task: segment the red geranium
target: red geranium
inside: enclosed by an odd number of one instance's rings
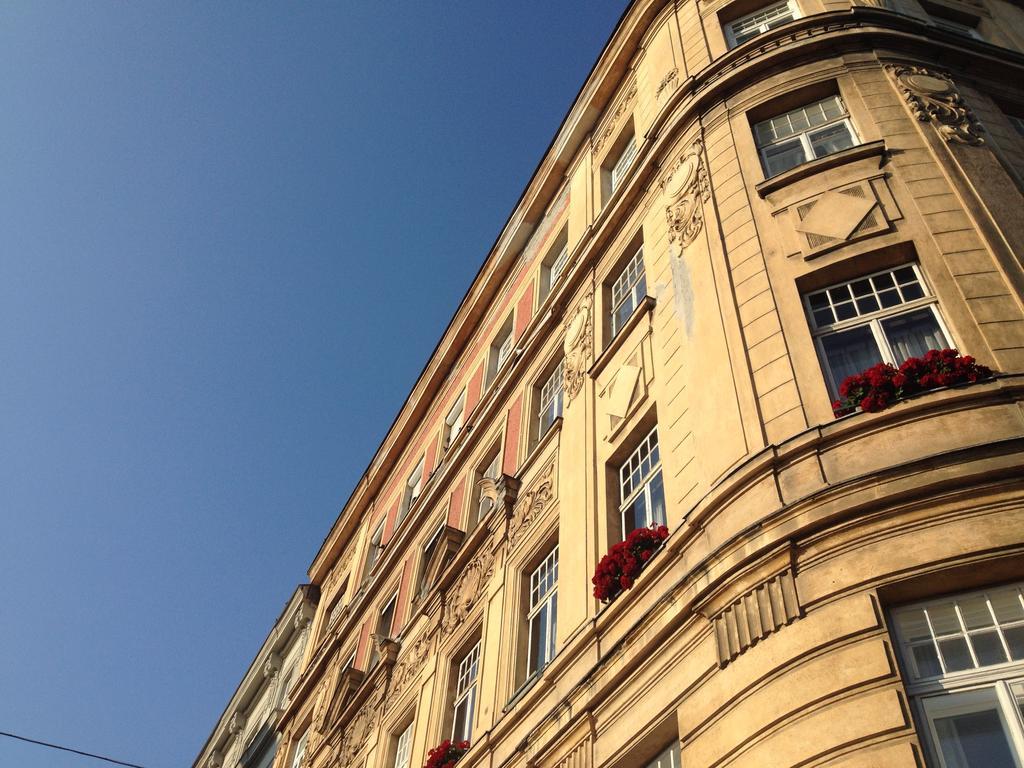
[[[445,740],[440,744],[429,752],[427,761],[424,768],[454,768],[456,761],[462,757],[469,751],[470,745],[470,741],[462,741],[453,743],[451,740]]]
[[[867,412],[881,411],[897,401],[917,393],[937,388],[975,382],[992,377],[992,370],[976,363],[973,357],[960,355],[956,349],[939,350],[930,350],[921,357],[910,357],[897,368],[889,363],[879,363],[858,374],[847,377],[840,386],[840,399],[833,403],[833,411],[837,417],[851,413],[859,408]]]
[[[608,553],[600,560],[592,580],[594,587],[593,595],[603,602],[611,602],[623,591],[632,587],[636,578],[657,549],[670,533],[665,525],[655,527],[634,529],[623,541],[613,545]]]

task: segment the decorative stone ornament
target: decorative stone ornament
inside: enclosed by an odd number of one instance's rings
[[[592,311],[593,297],[588,293],[580,302],[565,321],[563,390],[568,402],[576,397],[582,389],[586,377],[593,346],[593,328]]]
[[[480,549],[466,566],[451,590],[447,599],[441,626],[444,633],[448,634],[461,625],[472,610],[494,572],[495,558],[495,551],[490,540],[484,541]]]
[[[345,729],[338,751],[338,762],[342,765],[351,765],[366,745],[375,727],[382,696],[379,688],[373,692],[361,706]]]
[[[941,135],[949,142],[970,145],[982,145],[984,141],[980,134],[983,130],[971,110],[965,103],[948,74],[930,70],[920,66],[898,65],[886,65],[887,69],[892,75],[915,117],[922,122],[934,122]]]
[[[662,189],[669,201],[666,211],[669,233],[669,242],[682,248],[692,243],[703,227],[703,216],[702,203],[710,197],[710,186],[706,169],[703,159],[703,141],[698,139],[678,157],[660,183]]]
[[[389,710],[399,699],[409,685],[418,675],[430,653],[431,645],[434,632],[429,628],[421,633],[408,651],[401,659],[394,669],[391,679],[387,698],[385,700],[385,711]]]
[[[527,491],[521,495],[513,509],[509,523],[508,534],[509,545],[513,546],[529,528],[533,522],[544,510],[554,497],[555,462],[551,461],[539,475],[539,480]]]

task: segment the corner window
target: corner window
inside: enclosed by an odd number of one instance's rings
[[[381,609],[378,618],[375,634],[381,638],[390,639],[393,635],[394,624],[396,613],[398,592],[396,592],[384,605]],[[379,659],[377,647],[371,637],[371,643],[372,649],[369,668],[373,668]]]
[[[887,362],[897,366],[910,357],[922,356],[927,350],[948,348],[950,343],[934,297],[930,295],[917,265],[907,265],[813,292],[805,296],[805,306],[832,396],[836,396],[843,379],[881,362]]]
[[[610,171],[610,190],[612,194],[616,191],[636,157],[637,153],[637,145],[635,135],[631,135],[612,165]]]
[[[305,755],[307,741],[308,739],[308,731],[305,731],[296,743],[289,768],[300,768]]]
[[[1024,756],[1024,597],[1020,584],[983,590],[894,609],[893,622],[906,682],[924,740],[932,755],[932,763],[943,768],[974,768],[1021,765]]]
[[[569,253],[567,234],[567,228],[563,227],[544,259],[541,266],[540,301],[544,300],[558,284],[568,263]]]
[[[393,768],[409,768],[411,763],[411,753],[413,730],[413,723],[410,723],[397,738],[395,749],[395,756],[393,764]]]
[[[488,357],[487,378],[487,385],[493,382],[499,372],[510,358],[514,349],[513,316],[510,314],[492,343]]]
[[[643,249],[641,246],[615,279],[611,287],[611,332],[614,337],[631,316],[647,293],[646,278],[643,259]]]
[[[385,522],[383,519],[378,525],[371,536],[364,572],[364,580],[368,577],[373,568],[378,561],[383,550],[382,544]]]
[[[419,461],[407,480],[405,486],[396,523],[396,527],[405,518],[421,494],[423,482],[424,464],[424,458],[421,457]]]
[[[555,651],[557,615],[558,548],[557,544],[532,573],[529,580],[528,622],[529,640],[527,662],[527,672],[530,677],[536,675],[553,659]]]
[[[561,417],[563,408],[563,394],[564,360],[561,358],[539,389],[538,398],[538,424],[537,439],[542,438],[552,426],[555,420]]]
[[[838,95],[826,98],[757,123],[753,127],[754,136],[762,161],[766,177],[771,177],[811,160],[835,153],[856,145],[858,140],[844,103]]]
[[[657,427],[644,437],[619,469],[620,497],[620,507],[623,538],[635,529],[666,524],[666,512]]]
[[[739,18],[726,25],[725,29],[728,42],[730,48],[737,46],[761,34],[801,16],[796,5],[792,0],[772,4],[762,8],[755,12]]]
[[[495,505],[493,491],[494,487],[501,475],[501,458],[500,443],[493,447],[475,473],[475,501],[467,527],[467,533],[475,528],[476,524],[492,510]]]
[[[455,742],[471,740],[473,720],[474,716],[480,653],[480,642],[478,641],[473,647],[460,661],[457,669],[456,686],[454,705],[454,715],[451,740]]]
[[[463,391],[446,416],[443,435],[443,448],[446,452],[451,445],[458,437],[462,430],[464,425],[465,405],[465,391]]]
[[[678,740],[674,740],[667,748],[652,761],[645,766],[645,768],[680,768],[681,764],[680,748]]]

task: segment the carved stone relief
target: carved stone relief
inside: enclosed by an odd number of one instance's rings
[[[981,135],[983,130],[973,113],[963,100],[951,78],[948,74],[917,66],[889,64],[885,68],[892,74],[912,113],[920,122],[933,122],[940,133],[948,142],[970,145],[980,145],[985,142]]]
[[[712,619],[716,638],[720,665],[724,666],[762,639],[802,616],[802,610],[797,594],[792,569],[787,569],[738,598]]]
[[[461,574],[450,590],[447,597],[441,626],[444,633],[448,634],[461,625],[473,608],[493,573],[496,555],[492,541],[489,539],[484,541],[480,549],[465,567]]]
[[[638,383],[643,372],[641,360],[632,359],[627,363],[619,368],[600,396],[604,412],[607,417],[605,440],[612,439],[618,428],[623,422],[637,398]]]
[[[382,692],[380,688],[371,693],[353,717],[345,729],[338,751],[338,760],[341,765],[350,766],[366,745],[372,732],[375,728],[382,699]]]
[[[416,678],[429,655],[434,634],[431,628],[427,628],[419,635],[406,654],[401,657],[392,674],[388,696],[385,701],[385,710],[389,710],[393,706],[408,687],[410,682]]]
[[[539,475],[538,479],[529,490],[521,494],[514,508],[509,522],[508,537],[510,547],[514,545],[530,527],[533,522],[544,510],[555,497],[555,461],[551,461]]]
[[[593,295],[587,294],[567,318],[564,324],[564,350],[563,389],[566,397],[569,402],[579,394],[585,381],[593,347],[593,324],[592,313]]]
[[[656,91],[656,98],[660,99],[663,93],[673,93],[678,86],[678,78],[679,74],[677,68],[673,68],[666,73],[661,81]]]
[[[675,245],[680,249],[692,243],[702,229],[704,220],[702,203],[708,200],[710,193],[710,186],[707,172],[703,157],[703,141],[699,138],[677,158],[659,184],[669,201],[666,210],[670,244]]]

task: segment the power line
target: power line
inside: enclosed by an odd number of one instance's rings
[[[127,762],[104,756],[30,738],[11,733],[0,731],[0,736],[6,737],[28,743],[44,747],[75,754],[103,761],[128,768],[146,768],[138,764]]]

